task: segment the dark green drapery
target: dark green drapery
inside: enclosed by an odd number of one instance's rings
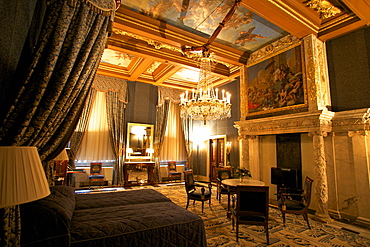
[[[17,90],[8,94],[16,96],[9,100],[9,108],[3,111],[0,121],[0,146],[36,146],[38,150],[48,176],[47,160],[54,158],[52,154],[58,155],[56,151],[60,146],[72,133],[84,103],[92,84],[104,47],[116,6],[114,0],[68,0],[62,1],[52,0],[48,3],[38,41],[30,60],[30,64],[22,64],[24,68],[17,77],[19,87],[11,87]],[[1,220],[0,225],[0,246],[19,246],[20,242],[19,218],[15,214],[16,210],[6,210],[2,209],[0,213]]]

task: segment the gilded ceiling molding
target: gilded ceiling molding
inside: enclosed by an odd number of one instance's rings
[[[161,63],[157,61],[155,61],[155,62],[151,64],[151,65],[147,70],[146,72],[151,74],[152,73],[161,65]]]
[[[134,38],[145,42],[149,45],[154,46],[155,49],[167,49],[173,51],[178,52],[187,57],[195,60],[201,57],[202,56],[197,53],[185,52],[182,51],[181,47],[177,47],[162,43],[139,35],[128,32],[114,28],[113,31],[115,34],[122,35]],[[219,63],[224,65],[229,68],[233,66],[234,65],[225,62],[219,61],[211,57],[214,56],[214,52],[210,54],[211,58],[211,61]]]
[[[319,13],[320,18],[323,19],[329,18],[338,14],[341,12],[341,9],[333,5],[328,1],[324,0],[307,0],[303,2],[308,7]]]
[[[279,8],[284,12],[293,18],[300,23],[306,26],[314,32],[318,32],[316,31],[320,28],[311,21],[300,14],[291,7],[280,0],[267,0],[271,3]]]
[[[145,42],[149,45],[155,46],[153,47],[156,49],[162,49],[164,48],[184,54],[181,49],[180,47],[176,47],[166,44],[161,43],[145,37],[135,34],[131,33],[121,30],[114,28],[113,31],[116,34],[127,36],[140,40],[144,41]]]
[[[301,40],[294,36],[290,34],[266,46],[251,54],[249,58],[246,67],[250,67],[258,63],[271,57],[275,56],[296,46],[300,45],[301,41]]]

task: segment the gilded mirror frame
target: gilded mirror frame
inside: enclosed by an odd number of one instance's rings
[[[126,161],[137,160],[147,160],[152,158],[153,149],[154,129],[154,125],[150,124],[132,123],[128,123],[127,127],[126,156]]]

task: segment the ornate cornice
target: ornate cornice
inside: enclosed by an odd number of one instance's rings
[[[364,123],[363,118],[366,113],[368,109],[361,109],[357,110],[354,110],[341,112],[337,112],[332,120],[333,131],[336,132],[356,131],[360,131],[367,130],[367,126],[365,122]]]
[[[320,131],[331,132],[331,119],[334,115],[334,112],[324,111],[318,111],[314,113],[304,113],[292,114],[280,116],[257,119],[241,121],[235,123],[234,127],[238,129],[241,136],[246,135],[260,135],[275,134],[294,133],[311,132]]]

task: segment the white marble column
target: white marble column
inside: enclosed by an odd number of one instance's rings
[[[259,161],[259,136],[245,135],[241,138],[240,137],[241,144],[240,167],[244,167],[250,170],[253,179],[257,179],[260,180],[261,178],[261,169]]]
[[[369,138],[368,131],[349,131],[348,136],[352,139],[354,167],[354,174],[355,188],[357,212],[356,218],[356,222],[361,225],[365,225],[368,227],[370,224],[370,212],[369,208],[370,200],[370,179],[369,175],[370,165],[369,145],[370,143]]]
[[[315,177],[313,186],[314,190],[313,192],[316,194],[317,202],[315,217],[317,220],[328,223],[334,221],[330,217],[328,211],[328,187],[326,169],[326,163],[324,145],[324,139],[327,135],[327,132],[321,131],[311,132],[308,134],[313,137],[314,158],[315,164]]]

